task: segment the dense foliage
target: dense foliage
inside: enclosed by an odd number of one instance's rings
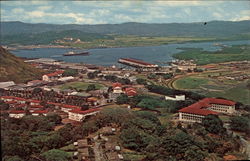
[[[250,115],[248,114],[249,115],[236,116],[231,118],[230,121],[231,121],[230,126],[231,129],[234,130],[242,132],[245,132],[246,134],[250,134]]]
[[[7,116],[2,116],[5,118],[1,120],[1,133],[2,153],[2,157],[7,160],[20,157],[19,158],[27,161],[32,160],[39,158],[41,153],[48,154],[45,152],[51,149],[56,149],[66,145],[76,139],[76,134],[75,136],[73,128],[71,125],[67,125],[57,131],[52,131],[56,124],[57,125],[61,123],[61,117],[55,114],[51,114],[47,116],[26,116],[20,119],[11,118]],[[50,158],[46,160],[51,160]]]

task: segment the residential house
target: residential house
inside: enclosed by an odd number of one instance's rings
[[[45,81],[49,81],[47,82],[58,80],[61,76],[62,78],[62,74],[65,72],[61,70],[57,70],[59,71],[56,71],[52,73],[46,74],[42,76],[42,80]]]

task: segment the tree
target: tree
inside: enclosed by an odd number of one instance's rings
[[[142,78],[138,78],[137,80],[136,78],[136,82],[139,84],[143,85],[147,85],[147,80]]]
[[[9,108],[9,104],[7,104],[3,101],[0,100],[0,109],[3,110],[8,110]]]
[[[148,75],[149,80],[150,79],[156,79],[157,76],[155,75],[157,74],[151,73]]]
[[[87,75],[89,79],[94,79],[95,78],[95,74],[93,72],[89,72],[88,74],[87,72]]]
[[[215,134],[223,134],[227,131],[226,130],[223,126],[223,123],[221,119],[216,115],[208,115],[202,120],[202,124],[208,132]]]
[[[190,73],[192,72],[192,70],[188,68],[187,72]]]
[[[180,69],[176,69],[175,71],[176,73],[180,73],[182,71]]]
[[[95,84],[92,84],[88,85],[88,86],[86,90],[88,92],[89,91],[96,90],[96,88]]]
[[[4,158],[3,157],[3,161],[25,161],[18,156],[12,156],[10,157],[6,158],[8,157]]]
[[[33,94],[36,94],[42,92],[42,89],[40,88],[34,88],[33,90]]]
[[[50,150],[46,152],[42,153],[41,157],[42,156],[46,161],[67,161],[71,160],[71,156],[66,152],[61,150],[55,149],[51,149],[53,150]]]
[[[46,116],[46,119],[50,122],[54,122],[56,124],[61,124],[62,118],[57,114],[54,113],[52,114],[53,113],[49,114]]]
[[[78,71],[75,69],[66,69],[62,75],[65,76],[77,76],[78,75]]]
[[[127,95],[123,94],[122,94],[116,98],[116,103],[119,104],[124,104],[128,103],[129,99]]]
[[[231,121],[230,124],[230,128],[233,130],[239,131],[243,132],[250,133],[250,119],[246,117],[242,116],[236,116],[234,117],[233,117],[229,120]]]
[[[165,79],[169,79],[173,77],[173,74],[171,73],[166,73],[168,74],[164,74],[163,77]]]

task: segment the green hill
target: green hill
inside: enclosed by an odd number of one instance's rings
[[[34,44],[32,45],[45,44],[50,44],[57,40],[61,40],[66,37],[70,37],[74,39],[78,39],[78,38],[83,41],[90,41],[98,39],[103,39],[101,40],[108,39],[113,39],[113,37],[108,35],[93,33],[87,33],[77,30],[66,30],[64,31],[51,31],[40,33],[23,33],[11,35],[2,35],[1,38],[1,42],[6,45],[9,44],[16,44],[29,45]]]
[[[0,47],[0,81],[13,81],[16,83],[20,83],[25,82],[27,81],[41,78],[41,77],[43,73],[42,71],[31,66],[25,63],[24,62],[22,59],[17,57],[13,55],[1,46]]]

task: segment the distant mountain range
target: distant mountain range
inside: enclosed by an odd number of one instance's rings
[[[60,25],[54,24],[41,24],[43,23],[35,24],[25,23],[16,21],[14,22],[1,22],[1,35],[8,35],[24,33],[30,34],[33,33],[39,33],[51,31],[58,31],[56,32],[67,30],[78,30],[87,33],[107,34],[124,35],[152,36],[177,36],[184,37],[188,36],[199,37],[226,37],[238,35],[250,34],[250,20],[246,21],[239,21],[235,22],[231,21],[214,21],[208,22],[204,26],[204,22],[196,23],[171,23],[157,24],[137,23],[133,22],[118,24],[107,24],[89,25],[67,24]]]
[[[159,37],[177,37],[208,38],[212,38],[215,40],[237,40],[250,39],[250,20],[248,21],[240,21],[236,22],[226,21],[213,21],[205,23],[179,23],[157,24],[138,23],[132,22],[120,24],[111,24],[89,25],[63,24],[65,25],[47,24],[32,24],[20,22],[1,22],[0,27],[1,35],[0,39],[1,45],[25,45],[52,44],[56,41],[60,41],[66,38],[73,38],[77,40],[78,38],[82,41],[87,42],[85,41],[102,40],[115,40],[115,37],[119,36],[130,35],[138,36]]]

